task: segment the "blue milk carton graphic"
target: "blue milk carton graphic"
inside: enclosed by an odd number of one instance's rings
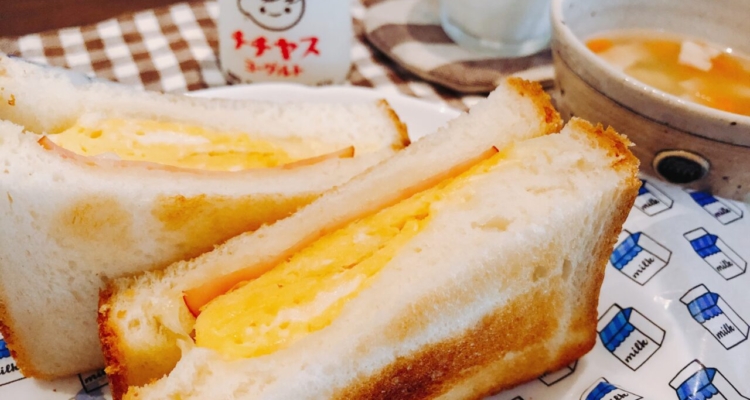
[[[605,378],[599,378],[596,382],[585,391],[579,400],[621,400],[625,399],[632,400],[636,400],[643,399],[643,397],[618,387],[610,383]]]
[[[619,305],[614,304],[600,317],[597,328],[601,340],[606,349],[627,366],[634,371],[641,367],[644,363],[658,351],[662,344],[665,336],[665,331],[633,308],[622,309]]]
[[[673,200],[663,193],[659,188],[645,180],[641,179],[642,184],[635,202],[635,207],[643,212],[648,216],[652,216],[671,208],[673,204]]]
[[[686,191],[690,194],[691,198],[707,212],[715,218],[721,223],[725,225],[741,219],[744,216],[741,210],[728,202],[723,201],[718,199],[709,193],[698,191],[694,191],[687,189]]]
[[[0,339],[0,360],[8,358],[12,357],[11,356],[10,350],[7,346],[7,343],[3,340],[5,339]]]
[[[102,368],[101,370],[94,371],[87,373],[79,374],[78,376],[81,383],[83,387],[83,391],[90,394],[93,393],[100,393],[100,389],[107,385],[108,385],[108,380],[105,372]]]
[[[690,243],[695,252],[718,273],[727,280],[734,278],[742,274],[746,271],[747,262],[743,259],[720,238],[718,236],[711,234],[701,227],[684,234],[684,236]]]
[[[0,386],[1,386],[20,380],[24,378],[12,357],[6,343],[0,335]]]
[[[613,267],[637,283],[641,285],[645,284],[662,269],[667,265],[671,257],[671,251],[641,232],[631,233],[624,229],[618,237],[618,241],[610,257],[610,262]]]
[[[561,381],[575,372],[577,365],[577,359],[576,361],[559,370],[551,372],[546,373],[539,377],[540,381],[541,381],[547,386],[551,386]]]
[[[716,293],[710,292],[706,286],[702,284],[691,289],[680,299],[687,307],[692,317],[714,336],[726,349],[730,349],[748,339],[748,335],[750,328],[746,322]]]
[[[75,396],[75,397],[69,400],[108,400],[108,397],[99,389],[87,393],[85,389],[81,389]]]
[[[679,400],[748,400],[748,398],[740,394],[734,386],[715,368],[707,368],[697,360],[694,360],[681,370],[669,384],[675,390]]]

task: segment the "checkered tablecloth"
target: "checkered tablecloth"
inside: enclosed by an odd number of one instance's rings
[[[219,8],[215,1],[177,3],[171,6],[127,14],[91,25],[44,32],[15,37],[0,38],[0,51],[35,62],[67,68],[93,76],[151,90],[179,93],[228,84],[218,66],[218,38],[216,22]],[[442,101],[457,109],[464,109],[478,100],[478,96],[465,96],[427,83],[402,69],[368,44],[364,36],[363,18],[368,4],[376,0],[353,1],[352,8],[355,39],[351,48],[352,63],[348,84],[397,92],[434,101]]]

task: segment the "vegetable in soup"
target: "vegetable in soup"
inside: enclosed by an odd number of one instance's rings
[[[657,89],[693,102],[724,111],[750,116],[750,57],[739,54],[731,48],[722,47],[702,41],[659,32],[633,31],[631,32],[611,32],[596,36],[587,41],[588,48],[616,68],[636,79]]]

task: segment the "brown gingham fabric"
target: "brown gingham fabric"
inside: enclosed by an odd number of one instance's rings
[[[439,2],[420,0],[364,0],[367,10],[364,20],[365,34],[370,43],[397,63],[421,78],[464,93],[487,93],[497,86],[499,81],[511,75],[519,75],[528,79],[540,81],[544,86],[551,86],[553,80],[552,53],[548,49],[526,57],[502,59],[495,56],[473,52],[460,47],[449,38],[442,28],[440,21]]]
[[[15,37],[0,38],[0,51],[38,63],[67,68],[93,76],[151,90],[179,93],[228,84],[219,68],[217,55],[218,41],[216,22],[218,15],[218,4],[214,1],[177,3],[171,6],[127,14],[91,25],[44,32]],[[365,39],[363,20],[366,11],[364,3],[352,2],[355,39],[351,50],[352,64],[348,80],[351,85],[377,88],[434,101],[442,101],[455,108],[464,109],[478,100],[478,96],[468,96],[432,85],[401,68],[369,45]]]

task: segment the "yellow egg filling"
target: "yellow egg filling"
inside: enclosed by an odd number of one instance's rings
[[[379,271],[428,224],[439,208],[438,203],[463,201],[470,192],[463,189],[473,177],[486,172],[495,166],[503,156],[496,154],[460,175],[402,201],[377,213],[358,220],[341,229],[322,237],[283,263],[252,281],[246,282],[207,304],[197,319],[195,327],[195,341],[198,346],[210,348],[230,357],[247,358],[271,353],[289,346],[306,335],[328,326],[340,313],[345,304],[368,286]]]
[[[50,135],[50,139],[59,146],[84,156],[112,157],[132,161],[144,161],[184,168],[220,171],[235,171],[254,168],[269,168],[312,157],[340,149],[314,140],[303,140],[296,138],[275,138],[271,141],[251,136],[243,132],[224,132],[190,124],[144,120],[110,118],[87,121],[84,117],[75,124],[62,132]]]

